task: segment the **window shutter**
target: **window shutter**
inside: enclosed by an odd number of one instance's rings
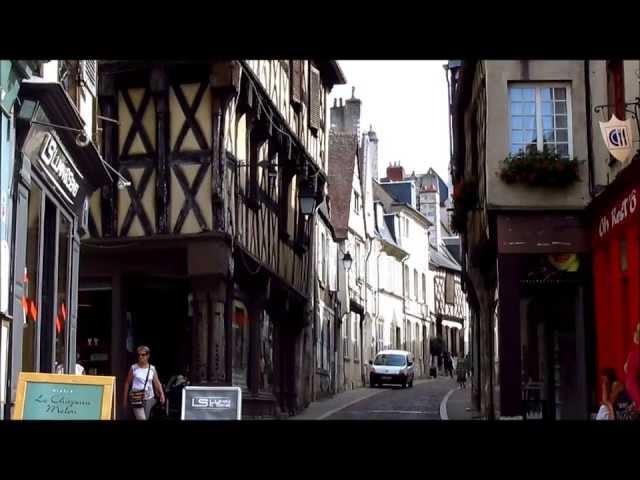
[[[291,60],[291,102],[298,105],[301,103],[302,95],[302,66],[303,64],[301,60]]]
[[[81,81],[87,88],[94,97],[96,96],[97,86],[97,60],[80,60],[80,73]]]
[[[310,65],[309,70],[309,127],[316,130],[320,128],[320,74],[318,69]]]

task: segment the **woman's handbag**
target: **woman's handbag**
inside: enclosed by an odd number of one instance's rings
[[[136,408],[140,408],[144,407],[144,398],[147,384],[151,367],[151,365],[149,365],[148,369],[143,388],[142,390],[135,390],[131,389],[128,394],[129,398],[129,403],[131,407]]]

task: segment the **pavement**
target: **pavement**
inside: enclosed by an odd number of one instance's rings
[[[307,409],[289,420],[432,420],[451,419],[456,420],[471,419],[472,412],[466,410],[470,401],[470,387],[464,390],[459,390],[454,379],[447,377],[439,377],[435,379],[419,379],[414,382],[414,387],[404,389],[398,386],[388,386],[381,388],[364,387],[344,392],[327,399],[311,403]]]
[[[471,385],[469,381],[465,389],[456,388],[456,389],[450,391],[444,402],[444,411],[441,411],[441,418],[444,420],[472,420],[474,415],[471,405]]]

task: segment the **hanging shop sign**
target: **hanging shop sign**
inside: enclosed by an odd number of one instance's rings
[[[241,413],[242,395],[240,387],[218,387],[196,386],[188,386],[183,389],[182,394],[182,399],[181,420],[241,420]]]
[[[45,129],[35,128],[25,144],[23,151],[31,161],[44,175],[46,179],[66,202],[79,216],[83,213],[88,190],[87,181],[71,158],[66,149],[58,139],[55,133]]]
[[[106,420],[115,419],[115,377],[107,376],[69,375],[34,373],[21,372],[19,376],[15,408],[14,419],[23,420]]]
[[[611,118],[608,122],[599,122],[604,141],[611,155],[619,161],[624,163],[629,160],[633,152],[633,130],[631,120],[620,120],[613,114]]]

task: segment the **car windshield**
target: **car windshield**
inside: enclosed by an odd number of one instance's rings
[[[391,366],[405,366],[405,356],[396,354],[380,354],[375,358],[374,365]]]

